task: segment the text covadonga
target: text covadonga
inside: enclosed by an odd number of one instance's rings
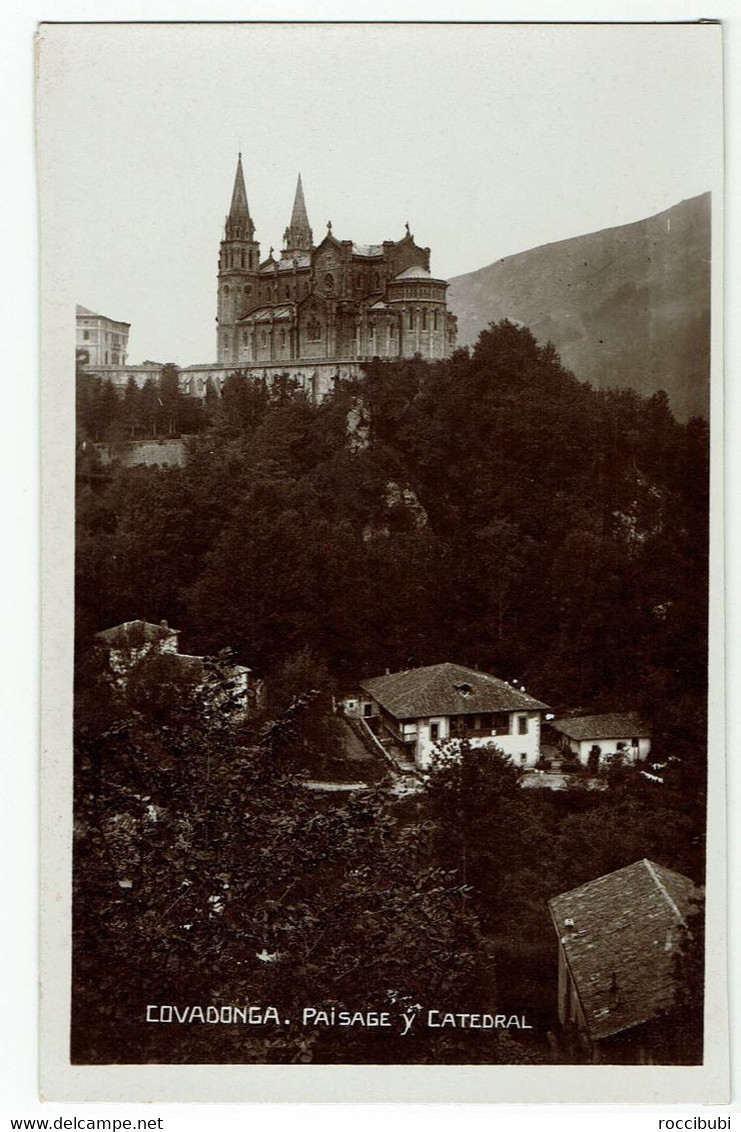
[[[523,1014],[508,1014],[488,1012],[458,1012],[434,1008],[424,1010],[417,1007],[405,1011],[345,1010],[312,1006],[303,1008],[300,1017],[300,1026],[318,1028],[327,1027],[400,1028],[402,1036],[419,1027],[434,1029],[452,1028],[472,1030],[533,1029]],[[149,1004],[146,1008],[146,1022],[152,1023],[244,1025],[255,1026],[290,1026],[293,1020],[275,1006],[246,1005],[199,1005]]]

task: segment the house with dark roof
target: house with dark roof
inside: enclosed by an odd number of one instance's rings
[[[212,671],[205,657],[180,653],[179,648],[179,630],[171,629],[167,622],[152,623],[135,619],[100,632],[95,636],[107,652],[111,678],[121,691],[128,685],[132,675],[142,664],[149,661],[160,662],[166,658],[167,665],[158,664],[162,678],[167,673],[169,679],[180,679],[195,690],[207,691],[212,703],[227,710],[235,716],[245,718],[251,713],[264,707],[265,687],[262,681],[250,683],[250,668],[242,665],[220,665],[218,671]]]
[[[549,725],[557,733],[560,749],[572,752],[585,767],[589,764],[599,766],[614,756],[620,756],[628,763],[633,764],[646,758],[651,748],[651,734],[648,726],[635,711],[627,712],[556,718]]]
[[[564,1044],[593,1062],[647,1064],[665,1061],[672,1042],[670,1014],[675,1004],[678,984],[677,957],[685,933],[687,915],[702,902],[702,893],[689,878],[644,858],[549,900],[549,909],[559,942],[558,1013]]]
[[[435,745],[443,740],[466,738],[476,747],[492,743],[521,766],[534,766],[540,756],[540,730],[542,714],[548,710],[547,705],[529,695],[525,691],[489,674],[453,663],[445,663],[388,674],[363,681],[360,685],[360,696],[354,701],[358,711],[378,729],[386,731],[420,770],[429,767]]]

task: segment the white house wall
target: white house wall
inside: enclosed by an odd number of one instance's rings
[[[635,736],[628,736],[620,738],[594,739],[578,741],[570,740],[569,747],[578,758],[581,763],[586,766],[593,746],[599,746],[601,759],[622,755],[626,762],[632,763],[636,761],[636,748],[631,746],[631,740]],[[637,760],[644,760],[650,752],[651,746],[651,738],[639,738],[637,752]],[[617,748],[619,743],[624,745],[622,749]]]
[[[511,712],[510,717],[510,734],[497,734],[496,731],[467,736],[472,747],[494,745],[512,760],[517,766],[532,767],[538,762],[540,755],[540,712]],[[417,720],[416,724],[405,725],[404,731],[407,736],[411,737],[416,729],[417,738],[414,750],[416,765],[421,769],[429,769],[436,743],[450,738],[450,717],[439,716]],[[517,720],[518,716],[528,716],[527,733],[522,735],[514,733],[517,729]],[[437,723],[437,739],[432,738],[433,728]]]

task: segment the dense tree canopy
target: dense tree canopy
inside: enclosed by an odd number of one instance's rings
[[[172,719],[145,678],[149,701],[119,703],[97,682],[98,662],[82,663],[78,674],[76,1056],[81,1060],[333,1060],[337,1045],[320,1032],[221,1033],[215,1059],[212,1032],[142,1026],[142,1004],[181,1001],[185,977],[191,1001],[322,1002],[374,1008],[391,992],[407,1004],[481,1001],[483,995],[541,1020],[540,1037],[553,1025],[555,944],[546,910],[549,897],[645,856],[703,880],[708,540],[708,435],[703,420],[677,424],[662,393],[646,399],[631,390],[596,391],[565,370],[551,346],[540,347],[526,329],[504,322],[484,332],[476,348],[440,362],[377,362],[316,406],[286,380],[271,387],[237,373],[207,395],[183,468],[102,468],[86,448],[77,485],[77,639],[81,659],[94,632],[130,619],[167,620],[181,630],[184,651],[212,655],[225,648],[269,682],[273,723],[265,732],[232,731],[185,690]],[[349,801],[321,804],[296,779],[291,749],[326,740],[310,711],[293,713],[289,732],[279,722],[297,696],[343,691],[365,676],[449,659],[517,681],[556,710],[640,710],[652,724],[659,782],[616,768],[605,791],[520,790],[517,773],[497,751],[441,757],[424,795],[400,802],[382,785]],[[547,1044],[428,1035],[426,1040],[353,1033],[341,1047],[346,1061],[513,1061],[549,1057]],[[143,419],[149,434],[183,429],[179,393],[163,373],[156,412],[151,390],[116,392],[83,380],[79,400],[80,436],[95,437]],[[123,973],[129,1030],[111,1029],[105,1010]]]

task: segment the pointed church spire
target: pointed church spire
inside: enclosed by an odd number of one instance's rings
[[[308,251],[312,248],[313,235],[309,222],[304,198],[301,175],[299,172],[290,226],[286,233],[286,252],[290,253],[298,251]]]
[[[242,165],[241,152],[239,154],[229,215],[227,219],[227,238],[239,237],[250,240],[254,232],[254,226],[250,217]]]

